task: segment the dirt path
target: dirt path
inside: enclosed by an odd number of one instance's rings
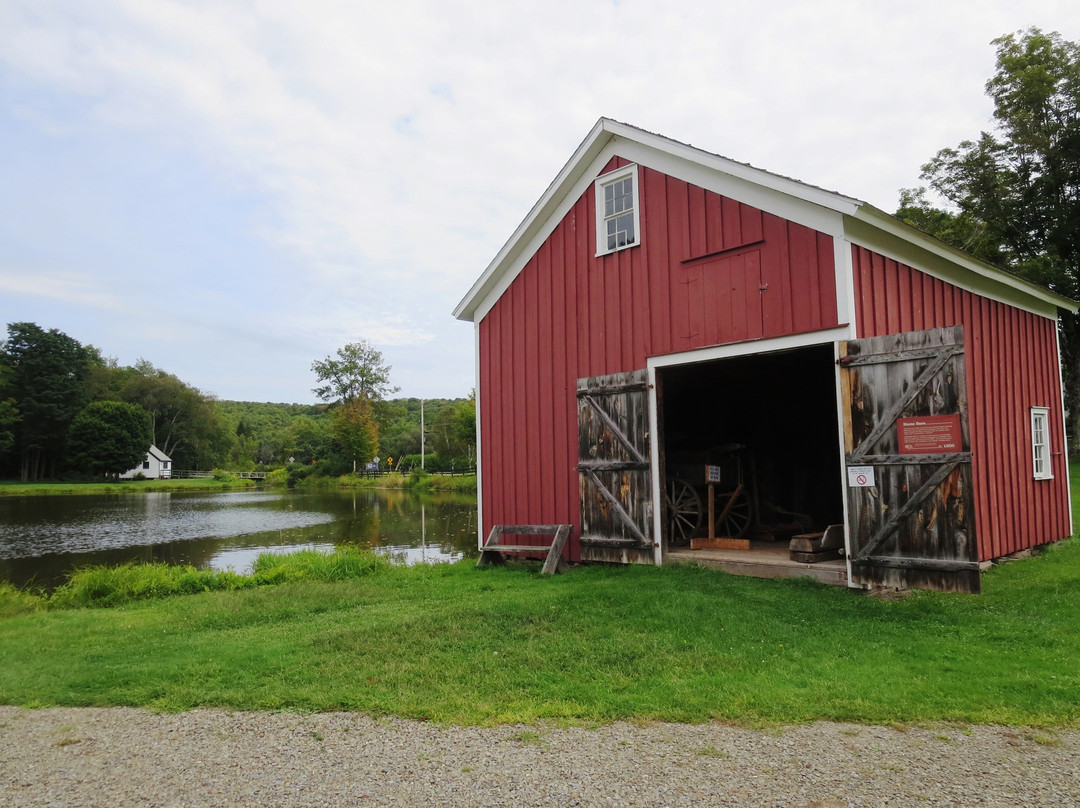
[[[863,806],[1080,806],[1080,732],[987,727],[887,728],[823,723],[777,730],[747,730],[720,725],[616,724],[593,729],[540,726],[446,727],[395,719],[379,720],[343,713],[310,715],[197,711],[158,715],[137,709],[23,709],[0,706],[0,806],[768,806],[772,808]]]

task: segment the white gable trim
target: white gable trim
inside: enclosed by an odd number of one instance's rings
[[[843,211],[823,205],[825,192],[807,195],[821,201],[811,201],[803,196],[794,196],[787,192],[794,188],[773,187],[777,182],[767,185],[724,171],[730,165],[741,166],[717,157],[723,165],[714,166],[698,161],[690,161],[680,154],[671,154],[638,142],[614,138],[609,148],[613,156],[616,154],[640,165],[756,208],[779,217],[834,236],[843,234],[843,213],[855,213],[857,205],[842,204]],[[846,202],[845,198],[836,199]]]
[[[513,258],[530,244],[534,243],[536,232],[541,228],[546,228],[549,235],[554,226],[551,221],[560,222],[571,204],[567,199],[575,200],[581,194],[571,191],[587,166],[594,162],[595,156],[602,146],[598,142],[603,130],[604,119],[600,119],[594,127],[498,253],[453,312],[455,318],[477,322],[491,309],[486,303],[494,286],[501,285],[503,291],[509,284],[500,284],[499,273]],[[513,271],[514,276],[520,272],[520,266]],[[483,306],[483,314],[476,311]]]
[[[456,317],[477,322],[483,319],[509,287],[582,195],[593,187],[594,179],[612,157],[601,151],[582,171],[578,172],[576,181],[548,216],[541,221],[534,221],[521,235],[528,239],[521,248],[511,252],[509,241],[500,254],[506,253],[505,260],[509,263],[503,268],[492,264],[472,289],[485,294],[479,301],[473,301],[473,291],[460,303],[454,313]],[[521,232],[529,220],[517,229]]]
[[[843,212],[855,213],[858,202],[814,188],[684,146],[675,154],[659,150],[656,145],[666,146],[674,142],[653,136],[658,145],[647,144],[614,134],[591,141],[587,140],[564,169],[455,310],[454,317],[476,321],[483,319],[585,192],[589,190],[610,160],[617,156],[641,167],[654,170],[837,238],[843,234]],[[711,158],[710,165],[689,159],[695,155]],[[748,176],[759,176],[770,180],[767,184],[750,180]],[[622,125],[616,125],[635,133],[642,133]],[[828,200],[834,204],[832,208],[823,206]],[[790,194],[797,191],[803,193],[798,197]],[[576,162],[588,158],[588,164]]]
[[[480,322],[614,155],[832,236],[836,258],[838,316],[851,323],[855,316],[850,244],[858,244],[975,293],[1047,317],[1056,318],[1059,309],[1078,310],[1075,302],[991,267],[943,243],[858,200],[764,171],[612,120],[601,118],[453,312],[458,319]]]
[[[995,268],[918,231],[895,218],[868,205],[864,205],[855,216],[846,219],[846,230],[852,244],[861,246],[972,293],[1051,319],[1057,319],[1059,309],[1077,312],[1077,303],[1040,286]]]

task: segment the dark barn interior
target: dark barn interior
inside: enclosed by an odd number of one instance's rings
[[[833,345],[824,345],[664,368],[659,373],[662,409],[663,468],[665,491],[679,478],[695,488],[704,501],[706,489],[705,465],[719,465],[723,475],[716,492],[731,491],[740,481],[746,493],[749,519],[745,532],[748,538],[784,539],[795,533],[818,531],[843,521],[843,508]],[[704,520],[694,535],[706,535]]]

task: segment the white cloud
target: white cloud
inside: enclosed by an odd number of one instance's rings
[[[469,330],[451,321],[449,313],[601,114],[890,209],[899,188],[916,184],[919,166],[937,151],[986,127],[990,108],[981,89],[993,66],[992,37],[1035,23],[1080,39],[1080,11],[1074,1],[1034,0],[1021,7],[1009,0],[867,4],[853,0],[699,3],[646,0],[504,3],[220,1],[133,0],[64,4],[13,0],[0,8],[0,80],[12,113],[60,146],[115,132],[204,166],[223,188],[260,201],[227,224],[267,246],[259,267],[205,260],[189,272],[202,293],[184,316],[209,323],[218,320],[251,334],[270,320],[318,357],[357,337],[394,346],[463,345],[457,374],[471,385]],[[116,289],[84,297],[98,307],[124,293]],[[164,284],[133,283],[130,295],[155,290],[160,304]],[[259,301],[248,310],[235,299],[245,285]],[[176,306],[193,292],[176,291],[167,301]],[[118,252],[116,272],[130,257]]]
[[[69,305],[76,305],[106,313],[123,314],[132,314],[132,305],[120,295],[103,289],[99,278],[64,271],[50,272],[22,267],[0,267],[0,295],[24,296]]]

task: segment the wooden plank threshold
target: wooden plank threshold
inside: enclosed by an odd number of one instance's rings
[[[825,584],[844,586],[848,584],[846,562],[842,559],[810,563],[799,562],[790,560],[787,543],[751,541],[750,550],[671,548],[665,556],[665,563],[694,563],[723,570],[729,573],[764,578],[790,578],[807,577]]]

